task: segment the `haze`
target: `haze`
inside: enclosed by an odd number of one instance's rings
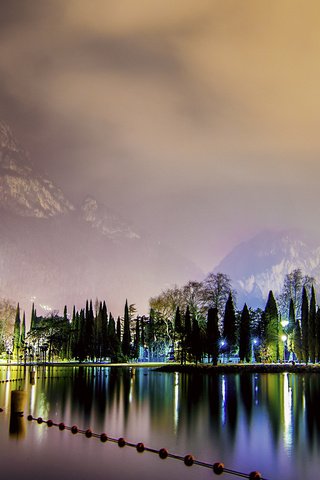
[[[38,1],[0,0],[0,117],[10,124],[37,168],[51,176],[77,205],[90,193],[160,241],[173,246],[208,273],[236,243],[267,227],[319,228],[316,221],[318,208],[320,79],[320,6],[318,1],[292,0],[197,0],[144,0],[99,0]]]

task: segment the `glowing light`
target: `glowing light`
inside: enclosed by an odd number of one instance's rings
[[[282,335],[281,338],[281,339],[284,343],[287,339],[287,336],[286,335]]]
[[[179,417],[179,373],[177,372],[175,372],[174,381],[174,427],[176,433],[178,425]]]
[[[284,372],[283,393],[283,397],[284,419],[284,429],[283,433],[285,446],[290,450],[291,450],[293,442],[293,436],[292,413],[293,415],[292,389],[289,383],[289,374]]]
[[[221,391],[222,395],[221,410],[221,420],[223,425],[225,425],[226,421],[226,382],[224,374],[222,377]]]
[[[281,320],[281,324],[283,328],[286,328],[288,326],[289,322],[288,320]]]

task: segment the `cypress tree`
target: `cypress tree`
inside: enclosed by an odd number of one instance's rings
[[[89,309],[88,306],[88,302],[87,300],[86,307],[85,328],[86,335],[85,344],[85,350],[86,356],[90,358],[91,359],[93,359],[94,355],[94,330],[95,332],[94,323],[94,315],[92,303],[92,300],[90,300]]]
[[[249,362],[251,357],[250,344],[250,317],[248,308],[246,304],[245,304],[242,311],[241,316],[240,322],[239,337],[239,355],[240,361],[244,361]]]
[[[26,361],[25,341],[26,333],[26,325],[25,316],[25,312],[23,312],[23,318],[21,328],[21,332],[20,343],[23,349],[24,353],[24,360]]]
[[[294,351],[297,358],[299,362],[302,361],[303,355],[302,336],[301,332],[301,328],[299,319],[296,319],[295,325],[294,336]]]
[[[86,324],[85,313],[83,309],[80,310],[79,321],[79,334],[78,341],[77,354],[80,361],[81,361],[85,360],[87,352],[86,351]]]
[[[209,308],[207,316],[207,348],[206,348],[210,362],[210,357],[213,365],[217,365],[219,352],[219,345],[220,335],[218,323],[219,323],[218,314],[218,308]]]
[[[316,360],[319,364],[320,358],[320,308],[317,309],[316,318]]]
[[[94,348],[95,356],[101,360],[102,357],[105,357],[105,352],[103,351],[102,332],[102,302],[98,302],[96,306],[96,316],[94,324]]]
[[[301,322],[302,344],[302,355],[303,361],[307,363],[309,359],[309,304],[307,292],[305,287],[303,287],[302,293],[301,316]]]
[[[186,359],[186,355],[191,346],[191,336],[192,330],[191,317],[189,305],[188,305],[186,309],[185,315],[184,318],[185,341],[185,357]]]
[[[122,357],[122,353],[121,334],[121,321],[120,316],[118,316],[116,325],[116,329],[117,347],[117,359],[123,358]]]
[[[136,322],[135,336],[134,349],[134,356],[137,360],[139,358],[140,344],[140,324],[139,317],[137,317]]]
[[[263,344],[266,348],[267,354],[271,361],[278,361],[280,357],[280,351],[279,340],[280,333],[278,311],[277,305],[272,291],[270,290],[264,313],[264,337],[262,340]]]
[[[127,299],[125,304],[124,319],[123,335],[122,342],[122,352],[124,356],[128,358],[130,355],[131,339],[130,326],[130,322],[128,304]]]
[[[225,306],[225,310],[223,320],[223,337],[226,342],[226,349],[229,354],[233,352],[236,346],[237,339],[236,334],[236,317],[234,305],[232,295],[230,291],[228,299]]]
[[[71,333],[70,354],[70,358],[76,358],[77,356],[76,352],[77,352],[78,331],[79,325],[77,322],[76,312],[74,304],[73,308],[71,324]]]
[[[20,341],[21,339],[20,335],[21,335],[20,329],[21,325],[20,314],[20,308],[19,303],[18,303],[16,311],[15,321],[14,325],[13,342],[13,352],[17,359],[19,358]]]
[[[310,305],[309,322],[309,343],[310,359],[311,363],[315,363],[316,357],[316,298],[314,286],[312,284],[311,293]]]
[[[121,320],[119,315],[117,319],[116,334],[118,339],[120,344],[121,344]]]
[[[23,345],[25,342],[26,331],[26,327],[25,312],[23,312],[23,317],[21,329],[21,344]]]
[[[202,342],[201,333],[198,321],[194,316],[193,318],[192,324],[191,345],[191,352],[195,359],[197,365],[198,361],[201,361],[203,351],[203,347]]]
[[[36,314],[34,305],[34,301],[32,304],[31,320],[30,325],[30,330],[33,330],[36,326]]]

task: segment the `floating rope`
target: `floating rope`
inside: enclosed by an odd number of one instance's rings
[[[19,379],[12,379],[0,380],[0,383],[4,383],[15,382],[23,381],[25,379],[21,378],[17,378]]]
[[[222,473],[226,473],[251,480],[268,480],[262,477],[261,473],[257,471],[253,471],[248,474],[226,468],[222,462],[217,462],[213,464],[196,460],[194,456],[189,454],[182,456],[167,452],[169,451],[164,448],[156,449],[145,446],[142,442],[136,443],[129,442],[122,437],[116,438],[111,437],[104,433],[99,434],[95,433],[89,428],[87,430],[79,429],[77,425],[69,426],[65,425],[63,422],[57,423],[53,422],[53,420],[45,420],[40,417],[36,418],[29,414],[27,418],[30,421],[35,421],[39,424],[45,423],[48,427],[57,426],[61,431],[68,430],[73,434],[79,433],[84,435],[88,438],[94,437],[95,438],[99,438],[102,443],[109,441],[109,442],[116,443],[122,448],[126,446],[133,447],[140,453],[145,451],[158,454],[161,459],[171,458],[177,460],[183,461],[186,466],[198,465],[198,466],[212,469],[216,475],[221,475]]]

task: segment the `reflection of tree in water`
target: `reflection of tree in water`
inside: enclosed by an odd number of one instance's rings
[[[320,411],[319,407],[320,391],[320,384],[318,375],[314,374],[307,374],[305,377],[305,405],[306,425],[308,438],[308,442],[312,448],[315,437],[320,437]]]
[[[249,427],[251,423],[252,413],[253,401],[254,379],[254,375],[249,373],[244,373],[240,375],[240,392],[241,398],[247,418],[248,425]]]
[[[71,393],[71,404],[73,409],[83,414],[85,424],[89,425],[91,418],[93,402],[93,377],[94,371],[92,367],[79,367],[77,371],[75,371],[73,382],[73,387]]]
[[[283,424],[284,401],[283,384],[283,376],[276,374],[262,374],[262,384],[265,388],[265,400],[272,432],[274,444],[277,445],[279,441],[279,437]]]
[[[236,380],[236,375],[225,375],[225,382],[226,394],[225,398],[226,404],[227,422],[226,422],[230,435],[234,441],[236,431],[238,410],[238,394]]]
[[[292,375],[292,391],[293,413],[294,435],[295,440],[295,444],[297,445],[299,444],[300,430],[300,426],[301,420],[304,414],[304,376],[298,375]]]
[[[131,370],[127,369],[124,369],[122,373],[122,381],[123,403],[124,425],[126,427],[128,422],[130,406],[130,398],[131,390],[135,381],[135,371],[134,374]]]
[[[96,367],[94,385],[94,398],[95,412],[98,416],[99,420],[103,421],[105,417],[106,409],[107,392],[106,385],[106,372],[105,368],[101,367]]]
[[[30,388],[35,388],[36,401],[35,402],[35,415],[47,415],[51,413],[51,410],[55,410],[55,405],[59,405],[61,411],[62,417],[64,417],[73,381],[69,382],[73,377],[72,371],[69,369],[63,369],[52,366],[46,366],[42,367],[37,367],[35,374],[37,378],[37,386],[34,385]],[[46,400],[48,411],[44,411],[44,398]]]
[[[184,424],[188,433],[192,433],[199,414],[202,410],[201,407],[206,390],[205,380],[204,376],[200,375],[182,375],[181,398],[181,409],[184,415],[182,416]]]
[[[221,377],[217,375],[213,375],[208,378],[208,404],[210,424],[210,429],[213,436],[219,439],[220,428],[221,424],[221,419],[220,415],[221,407]]]

